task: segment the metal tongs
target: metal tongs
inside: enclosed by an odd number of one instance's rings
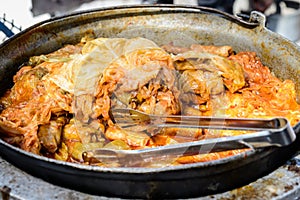
[[[176,157],[184,155],[191,155],[216,152],[228,150],[243,149],[247,148],[254,149],[272,146],[280,147],[288,145],[294,141],[296,137],[295,132],[286,118],[259,119],[243,118],[204,117],[202,116],[187,116],[177,115],[163,116],[147,114],[136,110],[130,109],[112,109],[112,118],[116,124],[125,130],[134,130],[138,128],[140,130],[145,130],[153,128],[166,128],[170,127],[185,128],[208,129],[237,130],[256,131],[254,132],[233,136],[205,139],[197,141],[173,144],[158,147],[135,150],[121,150],[107,149],[103,148],[84,152],[83,157],[85,161],[89,162],[94,159],[98,160],[101,162],[115,162],[116,160],[126,166],[143,161],[152,160],[159,157]]]

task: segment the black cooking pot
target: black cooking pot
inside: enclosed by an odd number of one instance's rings
[[[262,60],[279,78],[290,79],[296,83],[297,97],[300,98],[300,47],[281,36],[266,29],[264,25],[265,19],[263,15],[253,12],[248,22],[211,8],[169,5],[161,6],[139,5],[140,6],[106,8],[106,9],[88,11],[51,19],[35,25],[16,35],[3,43],[0,47],[0,80],[2,93],[12,86],[12,78],[22,63],[28,60],[31,56],[49,53],[60,48],[67,43],[75,44],[86,34],[93,31],[97,37],[125,37],[129,38],[139,36],[150,39],[161,45],[173,42],[177,45],[189,45],[194,43],[218,45],[231,45],[235,51],[255,51]],[[250,183],[276,169],[297,154],[300,144],[300,127],[299,122],[294,128],[297,135],[296,141],[285,147],[278,148],[274,147],[261,149],[215,161],[160,168],[109,168],[68,163],[32,154],[10,145],[0,139],[0,153],[1,157],[23,170],[35,176],[57,185],[96,195],[129,198],[182,198],[195,197],[218,193],[233,189]]]

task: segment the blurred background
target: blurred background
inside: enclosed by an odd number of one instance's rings
[[[149,4],[174,4],[195,5],[211,7],[236,15],[239,14],[248,15],[253,9],[264,13],[267,17],[267,27],[272,30],[295,42],[300,43],[300,0],[9,0],[1,4],[0,11],[0,43],[9,37],[29,27],[34,24],[52,17],[68,14],[74,12],[106,7],[124,5]]]

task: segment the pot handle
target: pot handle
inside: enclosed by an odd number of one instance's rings
[[[185,11],[192,12],[200,12],[217,15],[217,16],[221,17],[238,24],[244,27],[251,29],[259,27],[263,27],[264,29],[266,22],[266,18],[264,14],[260,12],[256,11],[251,11],[250,16],[248,15],[240,14],[234,15],[220,10],[215,8],[202,6],[179,5],[168,5],[161,4],[159,5],[151,5],[151,7],[160,9],[160,12],[165,11],[161,8],[172,8],[172,9],[177,8],[182,11],[181,9],[184,9]],[[143,8],[148,7],[148,5],[138,5],[139,8]],[[168,12],[171,10],[165,10]],[[176,9],[174,10],[176,13]]]
[[[257,11],[253,11],[250,13],[250,17],[249,21],[252,22],[260,23],[259,24],[259,26],[264,27],[266,27],[266,16],[262,13]]]
[[[199,6],[200,10],[204,12],[207,12],[213,14],[219,15],[219,16],[227,19],[244,27],[252,29],[253,28],[261,27],[265,28],[266,22],[266,16],[262,13],[258,11],[251,11],[250,16],[249,15],[237,14],[236,16],[222,11],[217,9],[207,7],[203,7]]]

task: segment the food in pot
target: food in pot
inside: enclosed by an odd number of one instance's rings
[[[186,128],[170,128],[129,131],[121,129],[113,119],[111,112],[112,108],[130,108],[157,115],[193,115],[253,118],[286,117],[292,125],[300,121],[300,106],[296,100],[296,93],[294,83],[290,80],[280,80],[273,75],[268,67],[263,65],[254,52],[243,52],[235,53],[231,46],[206,46],[198,44],[194,44],[189,47],[180,47],[169,44],[159,46],[152,41],[144,38],[99,38],[95,39],[83,38],[79,44],[73,45],[67,45],[56,51],[49,54],[31,57],[28,62],[23,65],[13,78],[14,86],[1,97],[0,104],[1,109],[0,120],[1,138],[7,142],[30,152],[64,161],[88,164],[83,162],[82,153],[88,150],[100,148],[127,149],[125,150],[148,148],[177,143],[246,133],[246,131],[215,130]],[[183,156],[171,161],[172,165],[215,160],[241,153],[245,149],[197,155]],[[100,162],[96,165],[117,166],[116,162],[106,165]]]

